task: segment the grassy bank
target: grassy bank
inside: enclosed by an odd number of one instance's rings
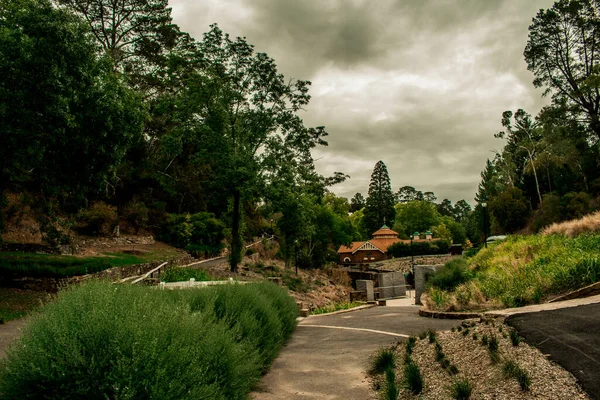
[[[462,310],[488,306],[517,307],[541,302],[550,296],[576,289],[600,281],[600,234],[589,234],[572,238],[556,235],[511,236],[505,241],[491,246],[469,259],[449,263],[432,282],[428,291],[430,307],[438,309],[453,310]]]
[[[345,310],[365,305],[365,303],[361,302],[341,302],[339,303],[332,303],[323,307],[318,308],[312,311],[311,314],[316,315],[334,312],[336,311]]]
[[[39,277],[50,277],[59,278],[82,275],[98,272],[113,267],[140,264],[169,258],[175,256],[176,254],[162,252],[158,254],[151,252],[144,254],[110,253],[111,252],[103,253],[103,257],[82,257],[32,253],[10,252],[0,252],[0,274],[15,274],[20,276]]]
[[[0,398],[61,399],[66,398],[165,399],[244,399],[296,327],[297,306],[285,290],[270,283],[247,285],[230,285],[189,291],[162,291],[143,287],[119,286],[95,282],[59,292],[58,300],[47,305],[40,314],[33,316],[20,341],[9,350],[7,359],[0,365]]]

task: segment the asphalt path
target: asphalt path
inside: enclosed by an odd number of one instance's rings
[[[404,306],[402,307],[378,307],[334,315],[312,316],[302,320],[293,336],[273,364],[270,370],[262,379],[258,389],[251,397],[256,400],[293,399],[326,399],[363,400],[373,398],[374,394],[370,388],[367,373],[369,359],[380,347],[393,345],[398,342],[402,342],[411,335],[415,335],[427,329],[446,330],[459,325],[461,321],[431,319],[418,316],[418,306]]]
[[[600,399],[600,304],[592,304],[556,310],[515,315],[508,318],[507,323],[516,328],[527,343],[537,348],[575,376],[584,390],[589,394],[592,399]]]

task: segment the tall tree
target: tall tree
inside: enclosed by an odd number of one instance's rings
[[[391,188],[391,184],[386,165],[380,160],[375,166],[371,176],[371,180],[368,192],[364,214],[364,226],[371,233],[376,231],[385,223],[391,224],[395,216],[395,211],[394,207],[395,201],[394,195]]]
[[[417,200],[418,194],[417,190],[414,187],[410,186],[403,186],[397,191],[396,195],[398,202],[405,203],[410,201]]]
[[[600,101],[599,78],[600,68],[598,64],[600,57],[600,8],[597,0],[559,0],[549,9],[539,11],[529,28],[529,37],[524,53],[528,68],[535,75],[534,86],[545,88],[545,95],[551,94],[554,102],[568,104],[574,116],[581,116],[587,121],[596,140],[600,139]]]
[[[355,212],[361,209],[365,206],[365,200],[362,194],[360,193],[356,193],[352,198],[350,202],[350,210],[351,212]]]
[[[510,110],[503,113],[502,124],[506,130],[500,132],[495,135],[496,138],[506,139],[507,143],[503,153],[514,159],[523,159],[526,164],[522,166],[524,172],[529,164],[534,176],[536,190],[540,204],[542,202],[542,198],[535,161],[538,156],[541,137],[541,131],[528,113],[520,108],[514,115],[514,122],[513,119],[513,114]],[[520,156],[519,153],[525,151],[525,156]],[[521,163],[515,162],[516,166]]]
[[[47,0],[16,0],[0,5],[0,113],[1,138],[0,155],[0,187],[4,190],[8,187],[30,190],[47,196],[69,200],[74,207],[80,206],[92,195],[105,188],[133,137],[140,135],[145,114],[139,97],[125,86],[118,75],[113,74],[111,60],[98,54],[86,26],[70,12],[58,9]]]
[[[160,83],[169,54],[177,45],[192,45],[188,35],[181,33],[176,25],[172,23],[171,12],[167,0],[57,0],[59,4],[76,12],[83,17],[94,36],[98,44],[113,60],[115,67],[126,74],[130,79],[131,83],[145,92]]]
[[[308,89],[310,81],[288,81],[277,70],[274,60],[263,53],[255,53],[253,47],[243,37],[233,40],[213,24],[210,31],[206,33],[199,47],[207,73],[220,83],[221,89],[216,95],[221,106],[215,111],[222,119],[220,147],[221,158],[215,167],[231,200],[232,215],[230,267],[234,272],[241,258],[242,245],[241,236],[241,203],[243,199],[257,195],[261,184],[275,178],[282,168],[292,171],[302,169],[311,175],[313,168],[313,160],[310,152],[315,146],[328,144],[323,139],[327,134],[323,127],[306,128],[297,113],[309,100]]]

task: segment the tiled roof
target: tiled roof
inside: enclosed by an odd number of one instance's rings
[[[363,241],[361,242],[352,242],[352,245],[351,243],[350,247],[343,245],[341,245],[337,252],[337,253],[341,254],[342,253],[352,253],[365,243],[367,242]]]
[[[395,243],[402,241],[401,239],[395,238],[377,238],[370,240],[370,244],[371,243],[386,253],[389,246]]]
[[[384,226],[384,227],[373,233],[373,237],[377,236],[386,235],[392,235],[397,236],[398,234],[398,233]]]

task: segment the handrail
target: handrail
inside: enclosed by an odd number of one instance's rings
[[[147,278],[153,273],[159,270],[168,263],[168,261],[161,264],[157,267],[147,273],[141,277],[135,280],[131,283],[132,285],[137,283]]]

